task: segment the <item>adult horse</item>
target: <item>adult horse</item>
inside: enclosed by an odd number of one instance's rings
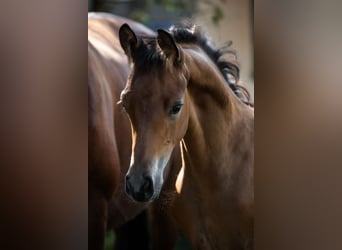
[[[154,32],[142,25],[124,18],[104,13],[89,13],[88,18],[88,133],[89,169],[88,173],[89,195],[89,249],[99,250],[103,249],[104,237],[107,227],[117,228],[136,216],[146,208],[146,204],[133,202],[124,192],[124,177],[129,166],[131,153],[131,133],[129,120],[117,104],[121,92],[124,87],[130,70],[130,66],[126,56],[120,45],[118,35],[119,27],[124,23],[129,23],[134,30],[144,36],[155,36]],[[136,238],[124,243],[140,243]],[[144,249],[141,244],[139,249]]]
[[[121,44],[127,56],[133,63],[133,68],[125,88],[122,92],[120,103],[129,116],[133,132],[131,164],[126,177],[126,190],[133,199],[146,202],[157,197],[163,184],[163,170],[167,164],[173,150],[180,142],[184,169],[183,180],[181,192],[174,201],[172,210],[178,226],[195,249],[252,249],[253,235],[253,205],[254,201],[253,180],[254,144],[254,113],[250,106],[243,99],[241,88],[229,80],[233,77],[238,80],[239,69],[233,60],[229,61],[221,59],[224,51],[215,48],[205,34],[197,26],[185,25],[171,28],[169,32],[159,29],[156,39],[145,40],[136,35],[128,25],[124,24],[119,30]]]

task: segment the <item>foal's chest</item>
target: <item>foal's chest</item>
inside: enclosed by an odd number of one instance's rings
[[[230,199],[220,199],[220,202],[217,202],[217,195],[222,195],[217,192],[213,193],[201,185],[193,185],[196,183],[184,183],[183,194],[188,206],[185,206],[187,217],[186,230],[190,235],[189,239],[196,250],[222,250],[237,249],[228,247],[236,244],[233,242],[236,241],[235,236],[232,232],[238,230],[238,226],[236,222],[236,215],[230,204]],[[204,197],[208,197],[205,200]]]

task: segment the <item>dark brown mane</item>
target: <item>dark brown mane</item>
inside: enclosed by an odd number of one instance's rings
[[[245,103],[252,106],[250,102],[250,95],[248,90],[242,86],[237,84],[239,80],[240,76],[240,70],[239,65],[237,61],[236,51],[229,48],[232,43],[230,40],[227,44],[220,48],[216,48],[214,43],[209,37],[207,33],[199,26],[195,25],[188,21],[181,24],[173,26],[169,29],[174,38],[176,42],[181,43],[193,43],[199,45],[206,53],[209,57],[216,65],[229,86],[235,94],[238,97]],[[228,53],[232,58],[231,60],[226,60],[223,56]],[[234,81],[231,80],[232,77]]]
[[[237,60],[236,51],[230,48],[232,43],[230,42],[220,48],[216,48],[214,43],[200,26],[194,25],[189,22],[185,22],[171,27],[169,31],[173,36],[177,43],[190,44],[195,44],[201,47],[202,49],[215,64],[217,66],[228,85],[234,93],[240,100],[248,105],[253,106],[250,102],[250,95],[248,90],[244,87],[238,84],[240,76],[240,69]],[[160,52],[157,45],[155,37],[144,36],[140,36],[140,41],[139,48],[137,51],[136,59],[137,69],[145,70],[152,66],[163,66],[165,62],[164,57]],[[229,54],[232,59],[228,60],[222,56]]]

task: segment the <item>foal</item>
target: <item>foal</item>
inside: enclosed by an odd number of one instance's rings
[[[126,191],[135,201],[146,202],[158,197],[164,181],[164,169],[167,164],[173,149],[180,143],[184,170],[183,184],[180,193],[174,200],[172,210],[177,225],[195,249],[252,249],[253,235],[253,205],[254,201],[253,180],[254,146],[254,114],[252,109],[243,102],[239,86],[229,81],[228,75],[233,76],[238,80],[239,67],[233,62],[222,60],[222,51],[215,49],[202,31],[194,26],[182,26],[170,29],[170,33],[159,29],[157,38],[149,41],[140,38],[124,23],[119,32],[121,45],[132,63],[133,67],[125,88],[122,92],[120,103],[129,116],[132,130],[132,151],[130,167],[126,176]]]

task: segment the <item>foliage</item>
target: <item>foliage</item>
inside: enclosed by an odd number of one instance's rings
[[[214,24],[218,24],[219,22],[224,16],[222,9],[219,6],[215,5],[213,7],[213,11],[212,20]]]
[[[213,1],[209,0],[146,0],[144,8],[134,9],[129,15],[130,18],[139,22],[146,24],[149,22],[150,17],[147,11],[156,6],[161,6],[168,13],[174,16],[179,17],[190,17],[196,11],[198,4],[203,3],[208,5],[208,9],[212,12],[210,13],[212,22],[217,25],[224,17],[224,12],[219,4],[225,4],[226,0]]]
[[[164,6],[167,11],[175,13],[177,15],[181,15],[182,13],[182,11],[188,11],[192,10],[194,0],[147,0],[148,5],[152,6],[150,5],[156,4]]]

